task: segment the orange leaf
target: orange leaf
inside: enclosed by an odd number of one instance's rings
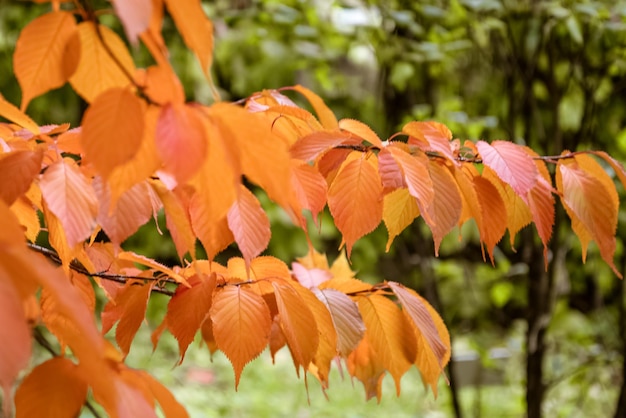
[[[210,72],[213,50],[213,26],[211,22],[205,14],[200,3],[193,0],[165,0],[168,10],[172,17],[185,43],[195,54],[207,79],[210,79]]]
[[[74,90],[88,102],[94,101],[98,95],[113,87],[126,87],[132,83],[129,77],[135,73],[135,67],[132,59],[124,43],[118,35],[106,26],[99,25],[97,30],[93,22],[86,21],[78,24],[78,34],[80,41],[80,58],[76,70],[69,80]],[[114,55],[116,59],[112,58],[108,51]]]
[[[14,382],[20,370],[27,366],[31,353],[32,339],[19,294],[0,264],[0,315],[3,324],[0,328],[0,337],[3,342],[0,346],[0,386],[4,393],[4,416],[10,416],[11,398],[11,390]]]
[[[539,237],[541,238],[544,248],[544,258],[547,270],[548,256],[548,243],[551,237],[554,224],[555,212],[555,201],[552,192],[552,186],[544,177],[539,177],[536,186],[528,193],[528,202],[532,217],[537,229]]]
[[[81,409],[87,397],[88,386],[81,370],[72,362],[66,358],[60,357],[55,357],[38,365],[23,381],[15,393],[16,413],[16,418],[25,417],[63,417],[78,416]]]
[[[312,161],[325,152],[343,144],[357,144],[361,142],[360,139],[356,139],[347,133],[336,131],[316,131],[304,136],[300,138],[291,146],[290,151],[291,157],[297,159],[305,161]]]
[[[305,163],[294,165],[292,172],[292,185],[297,199],[303,208],[311,211],[314,221],[317,222],[317,217],[326,205],[327,195],[327,184],[324,178],[317,169]]]
[[[433,235],[435,249],[435,253],[438,257],[438,252],[441,241],[446,234],[455,226],[460,218],[462,209],[462,198],[457,184],[454,178],[448,169],[442,164],[434,160],[429,162],[429,171],[435,193],[433,201],[426,209],[429,214],[429,217],[424,217],[426,221],[429,218],[433,221],[429,225]]]
[[[613,259],[616,247],[615,230],[616,232],[619,202],[615,186],[609,177],[595,161],[588,156],[578,155],[575,160],[567,159],[561,159],[557,165],[557,188],[562,194],[562,201],[572,221],[572,226],[583,244],[583,259],[586,252],[586,245],[580,229],[583,228],[597,244],[602,257],[613,270],[618,277],[623,277],[615,266]],[[576,221],[581,223],[575,227]]]
[[[184,103],[185,100],[184,91],[180,81],[171,68],[172,67],[158,66],[152,66],[148,67],[145,74],[146,80],[145,79],[146,95],[152,100],[157,103],[166,103],[170,102],[177,103]]]
[[[102,313],[102,330],[103,334],[107,333],[117,321],[119,321],[115,334],[116,340],[120,348],[125,356],[129,352],[131,343],[145,316],[146,309],[153,283],[145,284],[135,280],[129,280],[119,291],[115,297],[114,301],[107,302]]]
[[[511,186],[520,197],[525,200],[528,192],[533,188],[536,183],[538,175],[538,171],[534,162],[523,147],[507,141],[495,141],[489,144],[484,141],[478,141],[476,145],[484,164],[494,170],[500,179]]]
[[[22,127],[27,129],[34,134],[39,134],[39,127],[31,118],[21,111],[11,103],[9,102],[0,94],[0,116]]]
[[[336,118],[332,111],[330,110],[319,96],[307,88],[300,85],[296,85],[291,88],[304,96],[310,102],[314,109],[317,114],[318,118],[325,129],[335,129],[339,126]]]
[[[479,225],[481,241],[486,245],[488,253],[493,264],[494,263],[493,250],[495,246],[503,236],[506,230],[507,222],[507,218],[506,209],[503,201],[495,186],[487,179],[479,176],[473,177],[473,182],[481,212],[481,221]]]
[[[144,382],[152,394],[159,404],[166,418],[187,418],[189,415],[185,409],[174,397],[168,389],[161,384],[161,383],[145,372],[141,371],[141,375]]]
[[[385,148],[379,152],[378,156],[379,168],[379,172],[381,177],[381,181],[385,190],[393,190],[407,187],[407,184],[405,180],[403,171],[391,152]]]
[[[449,160],[456,163],[451,144],[452,134],[447,126],[441,123],[432,121],[422,122],[413,121],[404,125],[402,129],[402,133],[409,135],[408,144],[417,146],[423,151],[431,151],[438,152]]]
[[[203,275],[192,276],[189,280],[190,288],[179,286],[168,304],[167,314],[164,320],[167,324],[167,328],[176,338],[179,345],[180,358],[179,365],[183,361],[187,349],[189,345],[193,340],[196,333],[209,313],[212,303],[213,293],[216,288],[216,277],[214,273],[206,277]]]
[[[0,155],[0,199],[4,200],[8,205],[12,205],[18,198],[28,191],[34,179],[40,171],[43,157],[43,153],[39,151],[18,150]]]
[[[319,342],[318,328],[313,314],[302,298],[289,282],[282,280],[277,281],[271,281],[275,291],[276,302],[279,314],[280,325],[285,336],[292,355],[298,376],[299,376],[300,365],[306,370],[313,359],[318,348]]]
[[[269,220],[256,197],[245,186],[240,185],[238,196],[229,211],[227,216],[229,229],[231,230],[242,254],[247,263],[262,252],[268,245],[271,234]]]
[[[143,103],[139,98],[125,88],[112,88],[98,95],[85,112],[82,122],[81,144],[89,161],[93,162],[99,172],[106,178],[117,167],[129,161],[135,156],[141,145],[144,126],[144,115],[145,111]]]
[[[116,13],[119,17],[124,27],[127,37],[132,45],[136,45],[138,36],[148,28],[152,12],[152,4],[151,0],[114,0],[113,5]]]
[[[609,164],[616,174],[620,180],[624,188],[626,189],[626,171],[622,163],[613,158],[604,151],[589,151],[589,152],[602,158]]]
[[[374,350],[366,332],[356,349],[350,354],[347,360],[347,364],[349,373],[363,383],[366,394],[366,399],[368,400],[376,396],[379,403],[382,395],[382,382],[385,375],[385,367],[381,358]]]
[[[368,142],[372,145],[382,149],[383,148],[383,144],[381,140],[377,134],[367,125],[357,120],[351,119],[343,119],[339,121],[338,125],[340,129],[351,133]]]
[[[40,182],[40,186],[43,197],[51,211],[59,220],[63,226],[70,248],[89,237],[95,225],[97,210],[97,199],[94,191],[89,181],[81,172],[72,159],[66,158],[49,166],[42,176]]]
[[[161,111],[156,128],[156,141],[157,149],[167,171],[174,175],[179,184],[187,181],[201,168],[208,151],[208,144],[203,123],[197,110],[183,104],[174,103],[165,105]]]
[[[341,356],[346,357],[356,348],[363,337],[365,332],[365,326],[357,305],[352,299],[345,294],[337,290],[331,289],[312,289],[315,296],[325,304],[330,314],[337,336],[337,351]]]
[[[383,205],[382,198],[382,187],[378,171],[361,153],[354,152],[355,158],[348,158],[342,165],[328,192],[328,205],[337,227],[341,232],[346,243],[348,257],[356,240],[375,229],[381,221]]]
[[[31,99],[51,90],[61,86],[67,81],[68,76],[63,69],[64,53],[66,45],[76,30],[76,23],[72,14],[64,11],[55,11],[39,17],[32,21],[21,31],[15,47],[14,60],[14,72],[22,90],[22,100],[21,109],[25,111]]]
[[[394,239],[419,216],[420,212],[415,197],[411,196],[407,188],[399,188],[384,196],[383,206],[383,220],[388,231],[388,239],[386,247],[387,253]]]
[[[195,258],[195,246],[196,238],[192,229],[188,209],[189,202],[183,191],[179,190],[173,192],[166,189],[164,185],[158,181],[151,181],[150,185],[159,197],[163,204],[166,217],[166,225],[172,237],[178,254],[181,260],[187,252],[190,252],[191,256]]]
[[[436,395],[438,377],[450,358],[451,350],[449,334],[442,320],[429,303],[412,290],[394,282],[386,282],[397,297],[403,308],[403,312],[415,328],[418,345],[418,356],[416,363],[421,372],[425,382],[429,384]],[[434,369],[435,373],[429,374],[424,372]]]
[[[114,244],[119,245],[139,229],[139,227],[149,221],[152,214],[152,206],[149,193],[149,187],[146,182],[139,183],[123,193],[113,207],[111,205],[111,194],[108,186],[101,177],[96,177],[92,183],[99,201],[99,208],[97,218],[99,224],[110,239]]]
[[[235,374],[235,387],[238,387],[240,375],[245,365],[258,356],[268,343],[271,325],[270,312],[262,297],[242,286],[226,286],[216,292],[210,314],[213,325],[213,334],[218,347],[231,361]]]
[[[381,295],[373,294],[368,296],[357,296],[357,302],[366,328],[369,341],[384,367],[391,374],[395,381],[397,394],[400,395],[400,380],[402,376],[412,365],[416,359],[416,336],[411,330],[411,325],[395,303]]]
[[[12,204],[11,209],[18,219],[20,224],[26,229],[24,233],[28,241],[35,242],[41,229],[39,215],[36,207],[26,197],[21,197]]]

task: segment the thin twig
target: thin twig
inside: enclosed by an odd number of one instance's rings
[[[168,283],[178,285],[179,283],[171,278],[163,277],[148,277],[132,275],[116,274],[105,272],[89,272],[78,260],[72,260],[69,265],[70,269],[78,273],[93,277],[96,277],[115,282],[125,284],[130,280],[155,281],[158,283]],[[62,260],[56,252],[48,248],[37,245],[36,244],[28,243],[29,248],[44,255],[57,264],[62,265]],[[159,293],[170,296],[174,295],[173,291],[158,286],[151,289],[152,292]]]

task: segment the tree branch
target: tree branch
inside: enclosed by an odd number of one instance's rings
[[[158,283],[168,283],[176,285],[180,284],[171,278],[163,277],[149,277],[130,275],[108,273],[106,272],[89,272],[78,260],[72,260],[69,265],[70,270],[72,270],[78,273],[93,277],[96,277],[115,282],[124,284],[131,280],[155,281]],[[54,250],[34,244],[28,242],[28,247],[32,250],[42,254],[57,264],[62,265],[62,261],[58,254]],[[162,287],[152,287],[151,292],[160,293],[172,297],[175,292]]]

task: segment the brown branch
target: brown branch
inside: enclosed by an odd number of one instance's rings
[[[59,357],[59,355],[51,344],[44,335],[39,328],[34,328],[33,332],[34,338],[40,346],[41,346],[47,351],[54,357]],[[84,403],[84,405],[93,415],[93,416],[97,418],[101,418],[101,416],[92,404],[87,398]]]
[[[168,283],[178,285],[178,282],[168,277],[148,277],[132,275],[118,274],[103,272],[90,272],[77,260],[72,260],[69,264],[69,268],[76,272],[87,276],[96,277],[115,282],[125,284],[130,280],[155,281],[158,283]],[[28,247],[32,250],[42,254],[57,264],[62,265],[62,261],[58,254],[54,250],[34,244],[28,242]],[[162,287],[152,287],[151,292],[160,293],[169,296],[173,296],[175,292]]]

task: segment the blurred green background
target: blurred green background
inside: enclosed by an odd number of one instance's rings
[[[471,0],[389,1],[220,0],[202,4],[214,22],[216,39],[214,77],[223,100],[238,100],[256,91],[301,83],[319,93],[338,116],[366,121],[383,139],[389,136],[410,120],[435,120],[447,124],[458,139],[507,139],[526,145],[547,156],[566,150],[603,149],[622,162],[626,160],[626,1]],[[177,356],[175,341],[168,336],[152,355],[148,334],[162,319],[167,299],[157,294],[151,300],[146,324],[133,345],[128,364],[147,368],[169,386],[195,416],[313,416],[626,417],[625,367],[626,337],[626,287],[601,260],[593,244],[584,265],[580,246],[563,211],[559,209],[550,248],[550,268],[544,272],[542,249],[533,226],[525,228],[512,248],[506,235],[496,252],[496,267],[483,262],[475,228],[471,225],[445,238],[438,258],[434,258],[432,239],[420,219],[395,240],[389,253],[385,253],[386,232],[382,226],[355,245],[352,262],[360,277],[371,281],[394,280],[409,284],[430,300],[444,318],[453,336],[455,361],[448,372],[452,386],[441,380],[438,399],[424,390],[416,370],[405,376],[402,396],[397,400],[387,379],[382,403],[366,402],[359,383],[333,376],[327,403],[313,379],[309,379],[310,405],[303,384],[297,381],[287,353],[281,353],[273,367],[267,353],[245,370],[239,392],[235,393],[232,372],[224,356],[217,354],[212,364],[205,348],[191,348],[183,365],[173,369]],[[19,103],[20,91],[12,72],[12,54],[20,28],[50,7],[31,3],[0,0],[0,92],[14,103]],[[211,103],[211,93],[192,54],[186,50],[170,19],[165,18],[164,35],[189,100]],[[27,111],[39,124],[69,122],[78,125],[84,105],[67,86],[34,100]],[[272,241],[267,252],[290,262],[307,251],[304,237],[265,196],[260,195],[272,221]],[[125,245],[169,264],[178,263],[172,244],[149,224]],[[340,238],[326,214],[319,234],[312,230],[317,249],[336,257]],[[625,273],[626,212],[621,208],[616,266]],[[120,24],[112,16],[103,16],[103,21],[122,34]],[[132,49],[138,63],[149,63],[145,50]],[[110,7],[106,2],[94,1],[96,7]],[[221,259],[238,253],[230,248]],[[618,184],[622,203],[625,190]]]

